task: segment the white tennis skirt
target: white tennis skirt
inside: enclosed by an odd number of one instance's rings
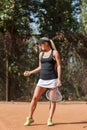
[[[37,86],[47,88],[56,88],[57,86],[57,81],[58,79],[47,80],[39,79],[38,84],[37,82]]]

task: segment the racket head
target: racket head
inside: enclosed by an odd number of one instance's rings
[[[58,88],[59,87],[56,88],[47,90],[46,93],[46,98],[50,101],[54,102],[58,102],[62,101],[62,97],[61,93]]]

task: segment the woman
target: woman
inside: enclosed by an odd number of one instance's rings
[[[61,86],[61,70],[60,57],[56,49],[54,43],[53,45],[53,41],[45,37],[44,37],[40,39],[37,44],[40,50],[42,50],[39,55],[39,66],[35,69],[31,71],[26,71],[24,72],[24,76],[30,76],[30,75],[35,73],[40,72],[40,77],[36,87],[34,93],[32,100],[30,104],[30,108],[29,115],[27,118],[26,123],[25,121],[24,125],[27,126],[34,122],[33,118],[33,114],[35,110],[37,103],[37,102],[42,94],[46,91],[47,88],[51,89],[50,90],[51,96],[53,91],[57,86]],[[56,106],[56,102],[51,101],[50,104],[49,115],[47,123],[48,127],[49,126],[53,125],[52,120]]]

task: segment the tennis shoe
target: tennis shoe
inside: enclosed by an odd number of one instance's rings
[[[52,126],[53,125],[52,120],[53,119],[48,119],[47,124],[48,126]]]
[[[31,118],[27,117],[26,122],[25,121],[24,126],[28,126],[35,121]]]

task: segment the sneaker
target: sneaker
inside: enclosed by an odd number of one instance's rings
[[[27,117],[26,122],[25,121],[24,126],[28,126],[35,121],[31,118]]]
[[[50,126],[52,126],[53,125],[52,120],[53,119],[48,119],[47,125]]]

